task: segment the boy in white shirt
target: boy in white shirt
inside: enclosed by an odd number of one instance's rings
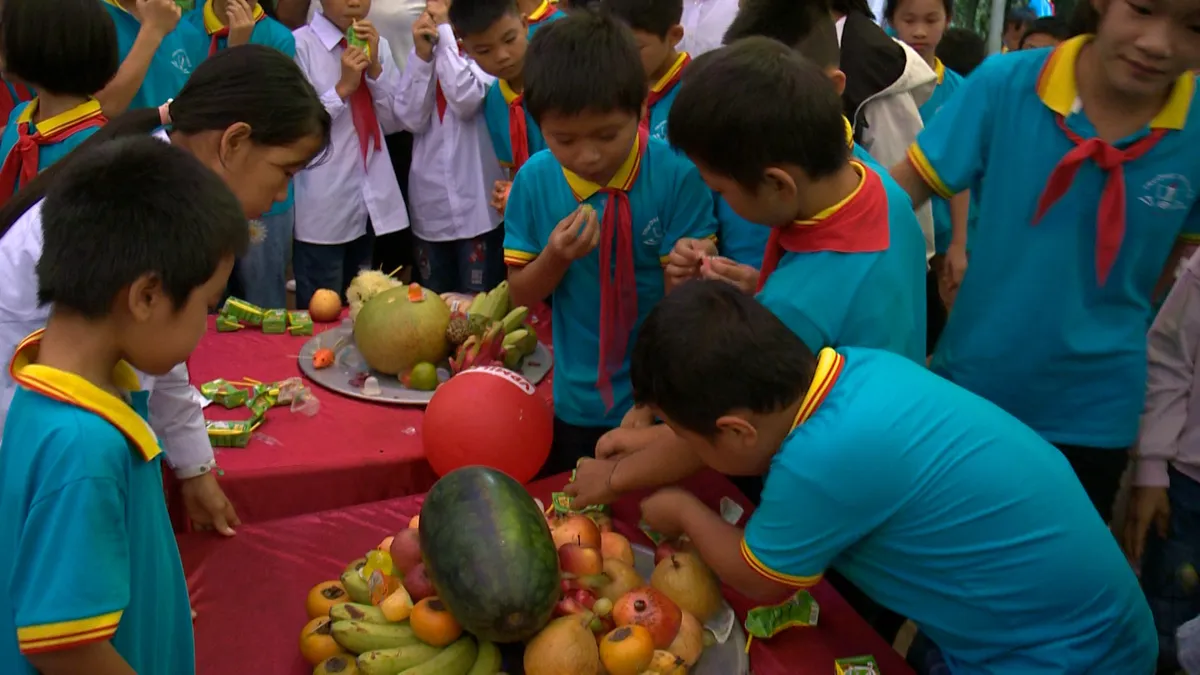
[[[316,89],[333,121],[329,157],[296,176],[296,217],[293,259],[297,307],[305,308],[316,289],[328,288],[343,293],[360,269],[371,266],[373,238],[407,229],[409,225],[405,204],[382,135],[401,128],[396,112],[401,90],[401,76],[387,44],[367,18],[371,0],[321,0],[322,11],[313,15],[308,25],[295,31],[296,61]]]
[[[436,292],[482,292],[505,280],[506,268],[503,259],[504,234],[499,213],[488,206],[491,186],[506,178],[493,150],[481,110],[487,88],[494,80],[460,51],[448,18],[446,0],[427,0],[427,10],[413,25],[414,47],[408,58],[397,113],[403,125],[413,130],[415,139],[408,191],[415,237],[417,270],[421,284]]]

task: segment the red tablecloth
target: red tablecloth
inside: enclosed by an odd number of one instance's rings
[[[424,459],[421,436],[423,408],[375,404],[351,398],[312,385],[321,406],[318,414],[312,418],[290,412],[285,406],[271,411],[246,449],[217,449],[217,460],[224,473],[220,482],[244,524],[339,508],[426,492],[436,477]],[[251,379],[268,382],[301,375],[297,362],[299,351],[309,338],[264,334],[253,328],[218,334],[210,317],[209,330],[188,362],[194,385],[220,378],[232,381]],[[228,411],[216,404],[204,410],[209,420],[245,418],[246,409]],[[177,497],[172,496],[172,516],[178,530],[186,528]],[[550,401],[550,375],[538,387]],[[338,327],[336,323],[317,326],[317,331]]]
[[[404,527],[420,509],[421,495],[396,499],[243,527],[235,538],[225,540],[207,533],[181,535],[179,543],[197,616],[195,624],[198,675],[218,675],[245,671],[262,675],[307,675],[312,669],[298,656],[298,633],[306,621],[304,602],[308,590],[319,582],[337,577],[347,563],[377,545],[383,538]],[[821,607],[818,627],[790,630],[768,641],[754,641],[750,662],[756,675],[832,675],[834,658],[873,654],[885,675],[912,675],[912,669],[830,588],[825,583],[812,590]],[[730,496],[749,509],[743,497],[722,476],[708,472],[689,481],[686,485],[715,508],[722,496]],[[614,513],[624,533],[635,534],[627,524],[637,522],[638,495],[631,495],[614,506]],[[531,492],[546,501],[550,492],[565,483],[565,475],[531,484]],[[750,604],[734,594],[727,594],[742,618]]]

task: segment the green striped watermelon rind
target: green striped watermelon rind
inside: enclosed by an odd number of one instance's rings
[[[502,471],[474,465],[456,470],[441,478],[428,493],[422,506],[419,530],[426,571],[438,595],[462,626],[480,639],[502,644],[532,638],[549,620],[560,593],[560,577],[557,554],[545,517],[523,486]]]

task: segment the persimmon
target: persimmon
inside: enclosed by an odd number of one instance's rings
[[[313,672],[313,675],[359,675],[360,672],[357,667],[355,657],[349,654],[340,654],[331,657],[319,663]]]
[[[638,675],[648,668],[654,656],[655,648],[652,636],[645,627],[638,625],[629,625],[617,628],[607,634],[599,644],[599,652],[601,661],[609,675]]]
[[[412,629],[415,636],[427,644],[437,647],[443,647],[452,643],[460,637],[463,629],[441,601],[436,596],[422,600],[413,607],[409,620]]]
[[[301,655],[310,664],[315,666],[336,655],[345,654],[345,652],[332,637],[331,632],[330,620],[328,616],[322,616],[309,621],[302,630],[299,642]]]
[[[659,675],[687,675],[688,666],[683,659],[663,650],[656,650],[653,655],[652,661],[648,667],[647,672]]]
[[[332,580],[320,583],[311,589],[307,597],[306,604],[307,613],[310,619],[327,616],[333,606],[350,601],[346,590],[340,581]]]

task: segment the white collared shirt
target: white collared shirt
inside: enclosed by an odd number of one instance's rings
[[[339,244],[350,242],[366,234],[368,216],[376,234],[387,234],[408,228],[409,222],[405,205],[386,147],[381,138],[380,148],[369,147],[365,167],[349,103],[338,96],[335,87],[341,76],[342,32],[319,12],[308,24],[295,31],[296,61],[315,88],[332,119],[331,146],[328,156],[318,165],[300,172],[295,179],[296,208],[295,239],[306,243]],[[400,71],[394,64],[387,40],[379,38],[381,73],[377,80],[366,79],[382,134],[402,130],[396,112],[400,88]]]
[[[8,366],[18,344],[31,333],[44,327],[49,314],[49,308],[38,304],[36,266],[42,252],[43,238],[41,219],[42,202],[38,202],[19,218],[8,232],[0,238],[0,350],[3,366],[0,370],[0,437],[3,431],[4,421],[17,385],[11,378]],[[169,373],[158,378],[138,373],[143,389],[150,391],[150,422],[162,443],[168,462],[177,470],[186,471],[213,461],[214,454],[206,432],[202,408],[203,398],[190,383],[186,364],[179,364]],[[158,131],[155,136],[169,143],[166,132]]]
[[[504,173],[495,155],[481,111],[486,90],[493,80],[468,57],[460,55],[451,26],[444,24],[438,27],[438,40],[431,62],[423,61],[412,49],[402,80],[402,104],[396,108],[401,123],[412,130],[415,136],[412,167],[409,178],[409,204],[414,234],[422,240],[435,242],[471,239],[494,229],[502,222],[499,213],[489,205],[492,188],[497,180],[504,180]],[[439,120],[435,91],[440,81],[445,104],[444,115]]]
[[[684,0],[681,23],[684,29],[684,36],[677,48],[679,52],[687,52],[694,58],[704,53],[720,48],[726,31],[730,26],[738,11],[738,0]]]

